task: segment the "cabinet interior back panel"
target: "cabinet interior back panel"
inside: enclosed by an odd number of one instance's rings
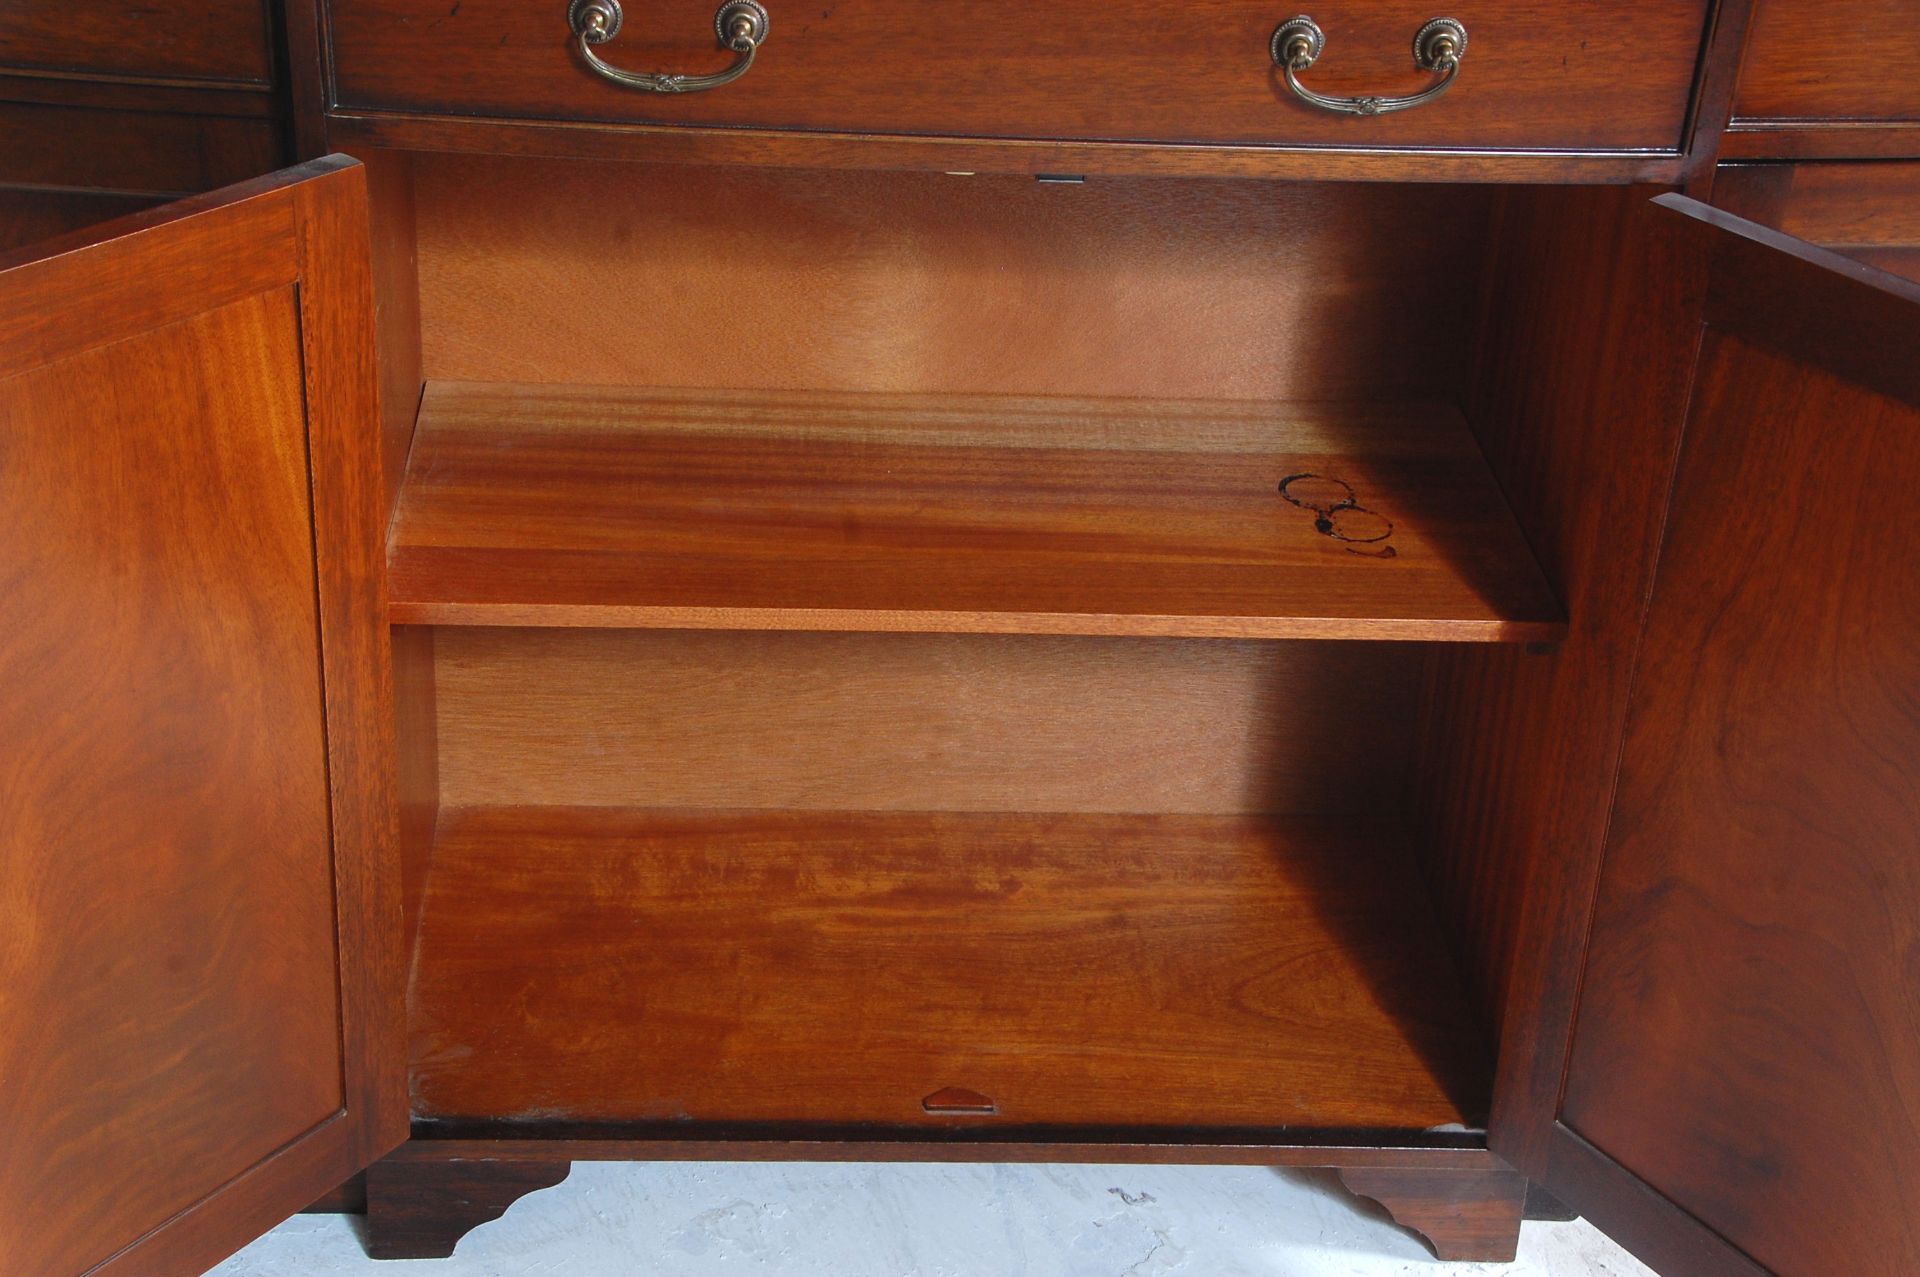
[[[1401,805],[1417,688],[1430,652],[1423,645],[807,633],[528,630],[449,627],[435,637],[441,804],[982,811],[1393,814]]]
[[[424,155],[415,157],[424,373],[430,379],[773,389],[1264,399],[1457,398],[1472,322],[1471,300],[1490,197],[1485,188],[1102,179],[1060,186],[1018,177],[774,170]]]

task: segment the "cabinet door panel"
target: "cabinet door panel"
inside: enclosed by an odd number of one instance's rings
[[[1695,387],[1638,667],[1554,1157],[1559,1190],[1664,1271],[1891,1277],[1920,1270],[1920,560],[1913,544],[1920,520],[1920,287],[1692,205],[1715,263]],[[1703,1265],[1707,1234],[1723,1242],[1719,1260]]]
[[[99,242],[62,242],[44,259],[0,263],[0,589],[8,603],[0,645],[0,1127],[0,1271],[15,1273],[197,1271],[341,1180],[405,1134],[404,1093],[398,1066],[397,909],[380,864],[391,844],[383,782],[368,763],[383,753],[380,650],[377,562],[357,541],[378,542],[378,521],[342,474],[357,433],[371,456],[375,423],[350,405],[368,370],[364,189],[357,168],[325,163],[101,229]]]

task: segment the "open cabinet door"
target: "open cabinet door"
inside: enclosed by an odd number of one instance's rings
[[[392,865],[391,739],[365,184],[358,166],[337,158],[183,202],[0,261],[0,1134],[0,1274],[196,1274],[385,1152],[406,1135],[398,895]]]
[[[1907,1277],[1920,1270],[1920,398],[1920,287],[1675,196],[1661,201],[1691,219],[1712,265],[1706,322],[1658,571],[1633,684],[1622,763],[1549,1173],[1550,1188],[1668,1277]]]

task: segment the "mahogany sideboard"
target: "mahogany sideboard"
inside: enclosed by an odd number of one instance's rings
[[[0,1275],[192,1275],[349,1181],[375,1256],[433,1256],[582,1159],[1191,1161],[1330,1168],[1449,1259],[1509,1259],[1528,1211],[1580,1212],[1667,1277],[1894,1277],[1920,1271],[1920,418],[1920,9],[1908,0],[1335,1],[1314,7],[1123,0],[1071,14],[1016,2],[641,0],[163,0],[128,11],[19,0],[0,22],[0,576]]]

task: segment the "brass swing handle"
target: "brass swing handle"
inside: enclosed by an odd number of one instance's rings
[[[1420,29],[1414,40],[1414,59],[1419,69],[1440,73],[1442,78],[1428,89],[1413,95],[1344,97],[1322,94],[1303,85],[1297,75],[1315,64],[1325,48],[1325,34],[1310,17],[1299,16],[1281,25],[1272,36],[1271,52],[1274,62],[1282,68],[1287,84],[1296,96],[1313,106],[1335,113],[1372,116],[1407,110],[1430,102],[1445,94],[1457,78],[1468,41],[1464,25],[1451,18],[1435,18]]]
[[[568,13],[569,24],[579,41],[580,52],[590,67],[603,78],[624,86],[658,93],[684,93],[714,89],[740,78],[752,67],[758,47],[765,41],[770,23],[768,12],[754,0],[727,0],[717,11],[714,27],[721,44],[738,54],[734,64],[721,72],[699,75],[633,72],[617,68],[600,59],[593,46],[609,43],[619,32],[624,17],[619,0],[572,0]]]

